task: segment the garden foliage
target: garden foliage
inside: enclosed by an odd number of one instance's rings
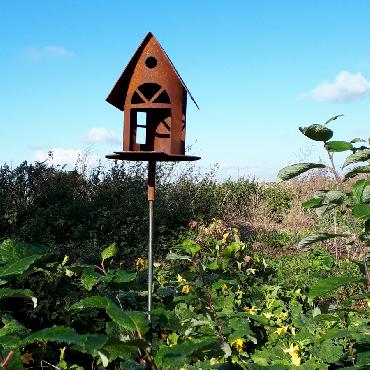
[[[153,322],[150,328],[146,316],[146,260],[139,258],[127,268],[123,268],[115,243],[102,251],[100,264],[95,265],[74,263],[67,256],[60,258],[48,252],[44,247],[11,240],[4,241],[0,246],[0,308],[2,325],[0,335],[1,366],[8,369],[52,365],[61,369],[107,368],[142,369],[150,367],[154,369],[291,369],[299,366],[306,369],[353,368],[365,369],[369,362],[369,296],[364,291],[363,279],[358,277],[357,266],[348,261],[346,266],[341,265],[326,252],[317,250],[316,266],[311,272],[314,278],[303,280],[307,270],[293,272],[302,277],[293,282],[282,276],[277,262],[255,254],[240,239],[236,229],[225,228],[221,221],[200,229],[190,238],[175,246],[166,259],[154,263],[154,299]],[[287,267],[291,274],[306,258],[297,256],[295,263]],[[149,353],[149,333],[152,337],[152,349]],[[343,287],[352,287],[348,295]]]

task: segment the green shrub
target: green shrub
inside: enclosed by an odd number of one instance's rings
[[[0,239],[15,238],[49,245],[53,250],[80,260],[95,261],[100,247],[106,245],[107,240],[114,241],[120,246],[122,258],[131,260],[146,253],[148,221],[146,186],[147,168],[141,164],[128,165],[124,164],[116,164],[109,168],[96,167],[89,172],[68,171],[60,167],[51,167],[43,163],[28,164],[25,162],[12,170],[8,165],[0,167]],[[191,220],[208,223],[215,218],[247,217],[250,210],[250,199],[259,187],[254,181],[244,180],[217,183],[211,173],[201,175],[192,167],[172,178],[173,166],[158,165],[157,188],[157,198],[155,204],[155,256],[165,256],[170,246],[176,241],[181,230],[185,230]]]
[[[240,240],[237,230],[228,228],[222,231],[218,222],[208,227],[201,227],[197,235],[178,244],[166,258],[156,263],[154,271],[152,324],[150,328],[146,315],[146,260],[138,259],[125,269],[119,264],[117,244],[112,244],[101,252],[99,264],[75,264],[70,259],[48,254],[45,247],[8,240],[0,245],[0,343],[1,367],[11,369],[27,367],[51,366],[66,369],[106,368],[111,369],[142,369],[149,366],[154,369],[233,369],[294,368],[298,366],[308,369],[366,367],[368,363],[368,336],[369,312],[362,306],[366,301],[365,286],[358,278],[333,271],[335,263],[327,253],[318,249],[309,258],[317,262],[316,271],[325,271],[327,278],[319,277],[314,283],[308,279],[301,283],[283,285],[277,271],[270,267],[271,261],[257,256]],[[359,283],[358,297],[343,297],[341,291],[355,282]],[[321,299],[331,297],[330,312]],[[152,337],[152,351],[148,353],[149,337]],[[294,274],[293,260],[287,270]]]
[[[272,221],[277,223],[281,223],[291,207],[293,199],[293,194],[288,188],[284,187],[279,184],[273,184],[266,186],[261,189],[261,195],[265,205],[266,205],[267,211]]]

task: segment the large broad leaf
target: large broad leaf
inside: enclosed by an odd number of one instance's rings
[[[143,334],[148,330],[147,320],[146,316],[143,312],[135,311],[123,311],[113,302],[109,298],[101,296],[93,296],[82,300],[78,302],[71,306],[71,309],[75,309],[94,308],[104,309],[110,318],[120,326],[125,329],[129,331],[136,331]]]
[[[309,236],[301,240],[298,245],[299,249],[315,243],[320,242],[338,237],[347,237],[350,235],[342,234],[341,234],[321,233],[318,233],[310,235]]]
[[[364,179],[360,179],[362,180],[359,180],[353,185],[352,190],[352,198],[355,204],[359,204],[362,203],[362,195],[364,188],[366,184],[366,180]]]
[[[352,212],[354,218],[359,219],[365,221],[370,219],[370,204],[358,204],[353,207]]]
[[[22,341],[22,345],[25,345],[33,343],[42,341],[47,342],[60,342],[64,343],[82,345],[87,338],[83,335],[82,336],[76,333],[74,329],[67,327],[53,327],[49,328],[43,329],[32,334],[27,337]]]
[[[280,170],[277,176],[277,177],[279,181],[285,181],[293,178],[298,176],[303,173],[315,168],[325,168],[326,166],[322,164],[312,163],[300,163],[296,164],[290,165]]]
[[[315,192],[314,198],[302,204],[303,208],[315,208],[316,214],[317,212],[318,217],[322,217],[329,211],[344,203],[347,197],[346,193],[336,190],[331,190],[327,191],[319,191]]]
[[[107,341],[108,337],[105,335],[81,335],[77,333],[74,329],[67,327],[51,327],[33,333],[25,338],[21,341],[20,345],[23,346],[37,342],[52,342],[73,344],[78,346],[82,351],[90,353],[95,353],[98,349],[102,348]]]
[[[325,193],[322,199],[323,204],[338,204],[336,205],[342,204],[346,197],[346,194],[338,190],[330,190],[326,192]]]
[[[357,176],[355,175],[366,173],[370,173],[370,166],[360,166],[353,169],[344,175],[344,180],[347,180],[351,178]]]
[[[343,168],[351,164],[355,163],[362,162],[366,161],[370,159],[370,149],[368,148],[362,150],[358,150],[354,153],[347,157],[342,167]]]
[[[4,266],[0,267],[0,285],[4,284],[10,280],[16,275],[22,274],[25,271],[41,256],[39,255],[32,255],[11,263],[7,264]]]
[[[311,288],[308,294],[309,298],[313,299],[319,297],[325,297],[334,293],[337,288],[347,285],[347,284],[359,282],[363,280],[362,278],[350,276],[332,276],[319,281],[314,284]]]
[[[15,350],[19,344],[20,339],[24,338],[28,335],[30,330],[28,329],[17,321],[9,314],[3,314],[0,321],[4,324],[0,330],[0,345],[4,348]]]
[[[19,289],[4,288],[0,289],[0,299],[9,298],[24,298],[29,299],[33,302],[34,308],[37,306],[37,299],[34,295],[32,291],[27,289]]]
[[[18,240],[9,239],[4,241],[0,244],[0,266],[18,261],[27,257],[37,255],[41,255],[47,252],[47,248],[43,246],[39,245],[35,245],[26,243]]]
[[[307,137],[315,141],[321,141],[325,142],[331,139],[333,135],[333,131],[326,127],[322,125],[318,124],[314,124],[307,127],[299,127],[299,130]]]
[[[333,152],[341,152],[351,150],[353,149],[353,145],[351,143],[344,141],[329,141],[326,143],[326,147],[328,151]]]

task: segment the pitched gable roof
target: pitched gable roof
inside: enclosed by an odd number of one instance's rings
[[[198,109],[199,107],[176,69],[167,54],[151,32],[149,32],[144,39],[134,54],[114,86],[107,98],[106,101],[122,111],[124,110],[124,103],[126,96],[131,77],[133,73],[137,63],[148,42],[152,39],[159,45],[161,50],[169,62],[172,67],[174,72],[178,78],[184,88]]]

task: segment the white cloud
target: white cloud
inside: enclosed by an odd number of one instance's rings
[[[95,154],[91,154],[87,153],[80,149],[74,149],[54,148],[49,151],[45,151],[39,150],[34,153],[34,160],[40,162],[48,161],[50,164],[57,165],[74,165],[78,162],[81,162],[86,165],[94,165],[98,160],[98,156]]]
[[[118,134],[112,130],[109,130],[105,128],[91,128],[87,133],[85,137],[85,141],[92,144],[93,143],[101,143],[120,144],[122,140],[121,135]]]
[[[341,71],[336,77],[334,82],[330,83],[331,82],[324,81],[311,91],[306,93],[301,94],[298,98],[301,99],[309,99],[322,102],[333,102],[340,103],[352,101],[363,97],[370,89],[370,84],[360,72],[353,74],[347,71]]]
[[[35,61],[37,61],[45,57],[50,56],[63,59],[72,57],[74,54],[73,52],[62,47],[53,45],[48,45],[50,46],[40,47],[28,47],[26,50],[28,55]]]

